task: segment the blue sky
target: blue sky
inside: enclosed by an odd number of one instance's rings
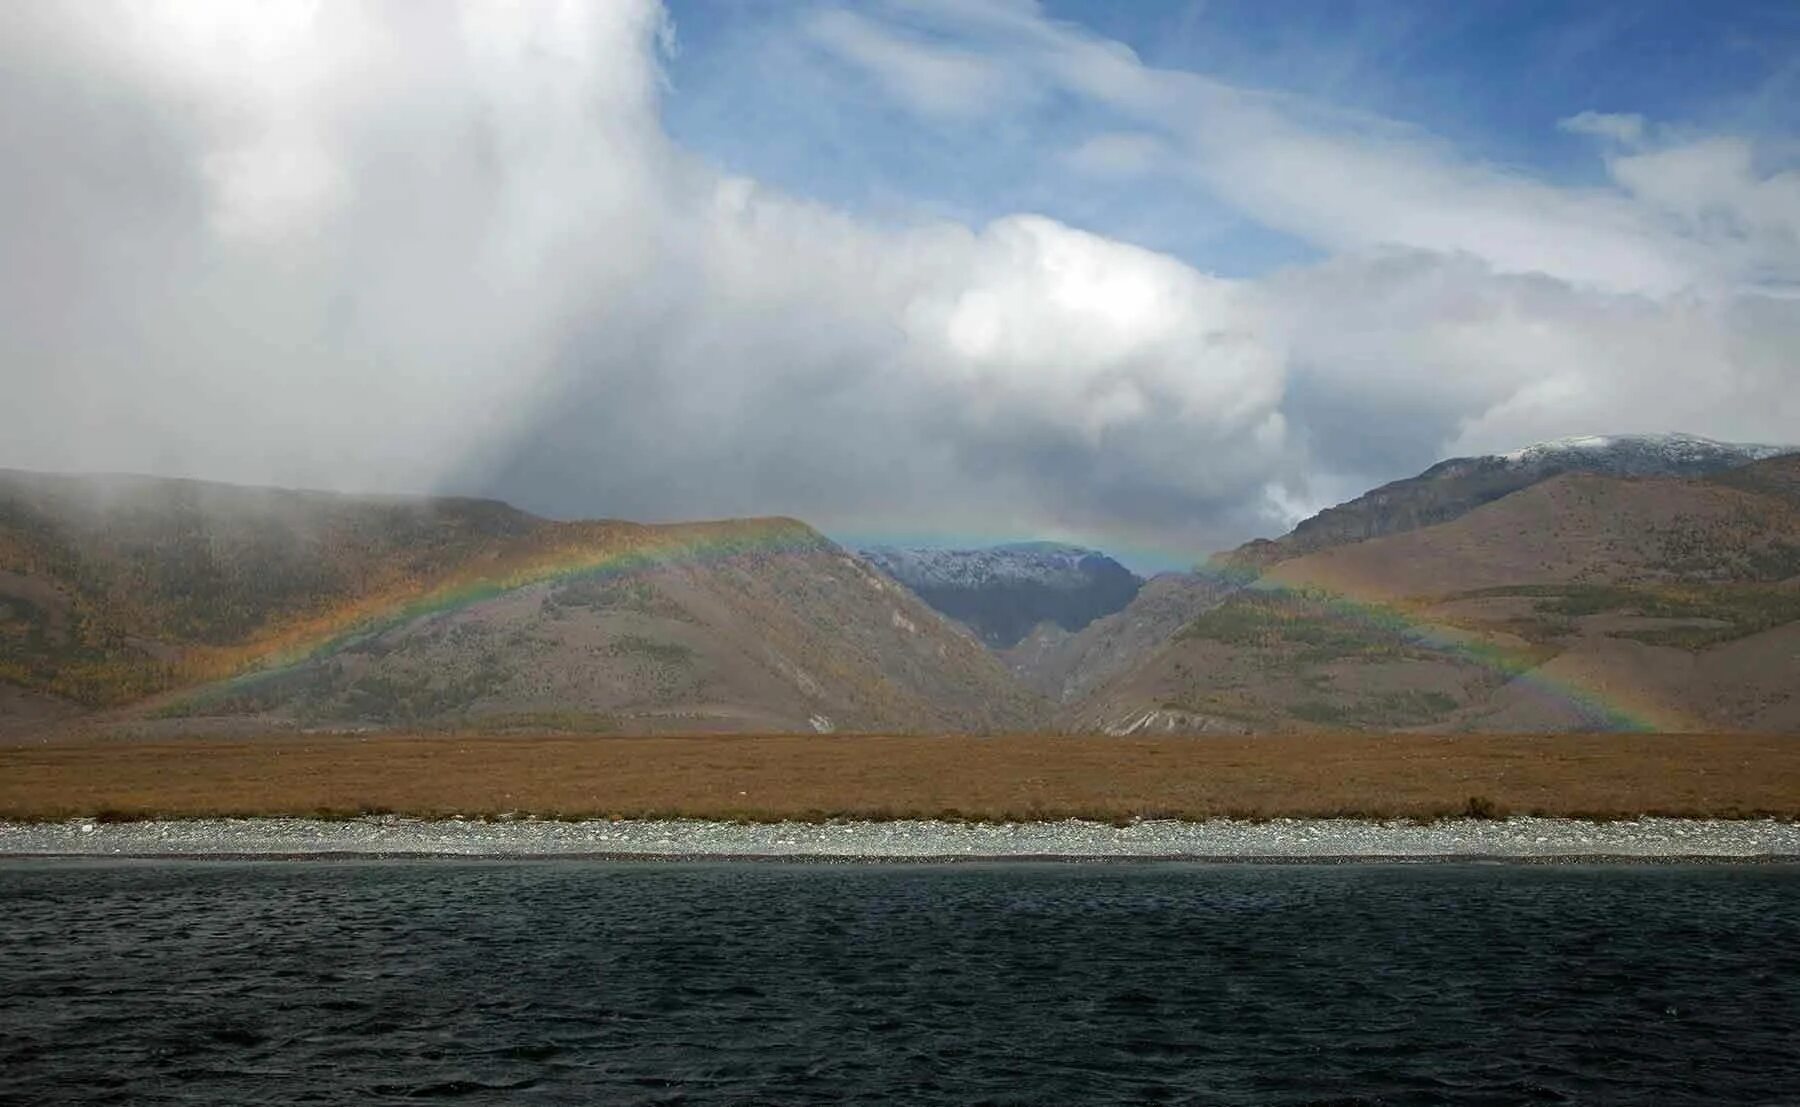
[[[1309,255],[1305,247],[1245,224],[1179,184],[1154,180],[1115,181],[1084,179],[1057,163],[1061,147],[1110,124],[1109,113],[1070,99],[1054,99],[1021,118],[966,120],[916,117],[847,67],[825,58],[800,31],[809,15],[837,6],[742,2],[671,4],[678,46],[667,67],[672,89],[664,114],[671,135],[728,170],[879,219],[907,219],[927,212],[975,225],[1017,211],[1037,212],[1199,261],[1222,271],[1253,270]],[[1159,21],[1145,18],[1133,27],[1154,40]]]
[[[1149,67],[1201,73],[1247,88],[1285,92],[1415,125],[1468,156],[1570,186],[1603,185],[1606,171],[1591,142],[1556,125],[1583,111],[1632,113],[1695,131],[1790,137],[1800,132],[1800,5],[1777,0],[1712,4],[1665,0],[1529,1],[1476,3],[1214,0],[1056,0],[1041,5],[1045,15],[1126,45]],[[668,62],[667,127],[680,142],[726,168],[819,200],[894,219],[925,209],[974,223],[1019,210],[1037,211],[1175,254],[1209,271],[1241,277],[1318,255],[1305,244],[1224,210],[1191,184],[1165,180],[1095,181],[1070,172],[1054,158],[1061,145],[1108,124],[1107,113],[1065,98],[1041,105],[1026,118],[945,121],[912,115],[807,44],[801,27],[822,9],[889,12],[905,23],[905,5],[796,3],[779,0],[671,0],[678,47]],[[1800,147],[1769,153],[1800,158]]]

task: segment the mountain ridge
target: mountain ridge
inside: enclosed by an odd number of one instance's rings
[[[1484,730],[1655,729],[1800,729],[1800,700],[1792,663],[1800,636],[1800,455],[1782,454],[1703,477],[1643,477],[1565,472],[1443,522],[1314,551],[1267,566],[1256,580],[1200,612],[1150,655],[1082,701],[1064,720],[1073,729],[1284,730],[1339,728]]]
[[[1145,662],[1184,626],[1289,559],[1443,524],[1566,472],[1617,476],[1707,476],[1741,480],[1746,466],[1794,454],[1794,447],[1724,443],[1686,433],[1649,435],[1588,435],[1535,444],[1504,454],[1444,459],[1410,477],[1394,481],[1309,517],[1280,538],[1255,540],[1210,558],[1196,572],[1160,575],[1123,609],[1072,635],[1034,638],[1007,653],[1015,671],[1041,693],[1064,705],[1065,715],[1086,726],[1097,718],[1082,703]],[[1152,706],[1137,717],[1147,729],[1183,729],[1196,721],[1214,727],[1202,714]]]
[[[231,680],[238,687],[220,696],[179,696],[162,712],[175,717],[228,704],[236,715],[301,713],[320,721],[428,722],[454,712],[498,714],[531,683],[503,647],[486,648],[480,675],[457,674],[467,652],[434,639],[429,628],[464,623],[463,645],[511,636],[553,643],[544,670],[593,676],[586,693],[567,692],[583,711],[616,723],[629,711],[678,719],[682,696],[721,699],[704,707],[722,724],[784,729],[955,727],[959,710],[971,726],[1004,728],[1038,719],[1036,704],[978,644],[808,526],[784,517],[674,524],[544,520],[493,501],[342,495],[150,478],[86,477],[0,473],[0,678],[27,691],[104,708]],[[648,697],[606,683],[606,673],[656,669],[685,674],[676,684],[647,680]],[[288,673],[287,682],[260,680],[257,694],[242,691],[247,677],[266,669]],[[577,594],[566,612],[552,597],[586,588],[605,594]],[[842,658],[823,646],[832,632],[846,648]],[[598,586],[610,581],[632,585],[616,596]],[[587,650],[580,666],[555,650]],[[441,666],[403,664],[409,651]],[[539,698],[529,711],[558,710]],[[528,593],[536,607],[511,602]]]
[[[1795,452],[1799,447],[1721,442],[1685,433],[1579,436],[1533,444],[1508,453],[1451,458],[1436,462],[1415,476],[1393,481],[1308,517],[1279,539],[1256,539],[1216,558],[1221,567],[1252,570],[1321,549],[1450,521],[1473,509],[1565,472],[1581,472],[1615,476],[1705,476]]]

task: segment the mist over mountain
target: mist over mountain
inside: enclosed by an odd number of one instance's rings
[[[552,522],[491,501],[352,496],[136,477],[92,477],[0,472],[0,686],[0,714],[28,720],[114,707],[168,729],[224,720],[238,727],[305,725],[535,725],[600,731],[1008,729],[1043,723],[1041,707],[977,641],[803,523],[778,518],[651,526],[615,521]]]

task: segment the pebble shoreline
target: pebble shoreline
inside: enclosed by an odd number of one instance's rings
[[[1657,818],[1601,823],[1565,819],[1447,820],[1426,825],[1341,819],[1191,822],[1148,820],[1122,826],[1080,821],[1001,824],[971,824],[925,821],[742,824],[689,820],[592,821],[420,819],[383,816],[343,821],[272,818],[99,823],[88,820],[41,824],[0,823],[0,856],[169,857],[554,857],[815,859],[820,860],[1139,859],[1245,860],[1468,859],[1568,860],[1800,860],[1800,823],[1771,820],[1700,820]]]

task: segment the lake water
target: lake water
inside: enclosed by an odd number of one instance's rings
[[[0,1103],[377,1103],[439,1098],[488,1103],[1102,1103],[1347,1104],[1577,1102],[1691,1104],[1800,1102],[1800,866],[1258,865],[1160,863],[896,865],[554,861],[64,861],[0,860]]]

